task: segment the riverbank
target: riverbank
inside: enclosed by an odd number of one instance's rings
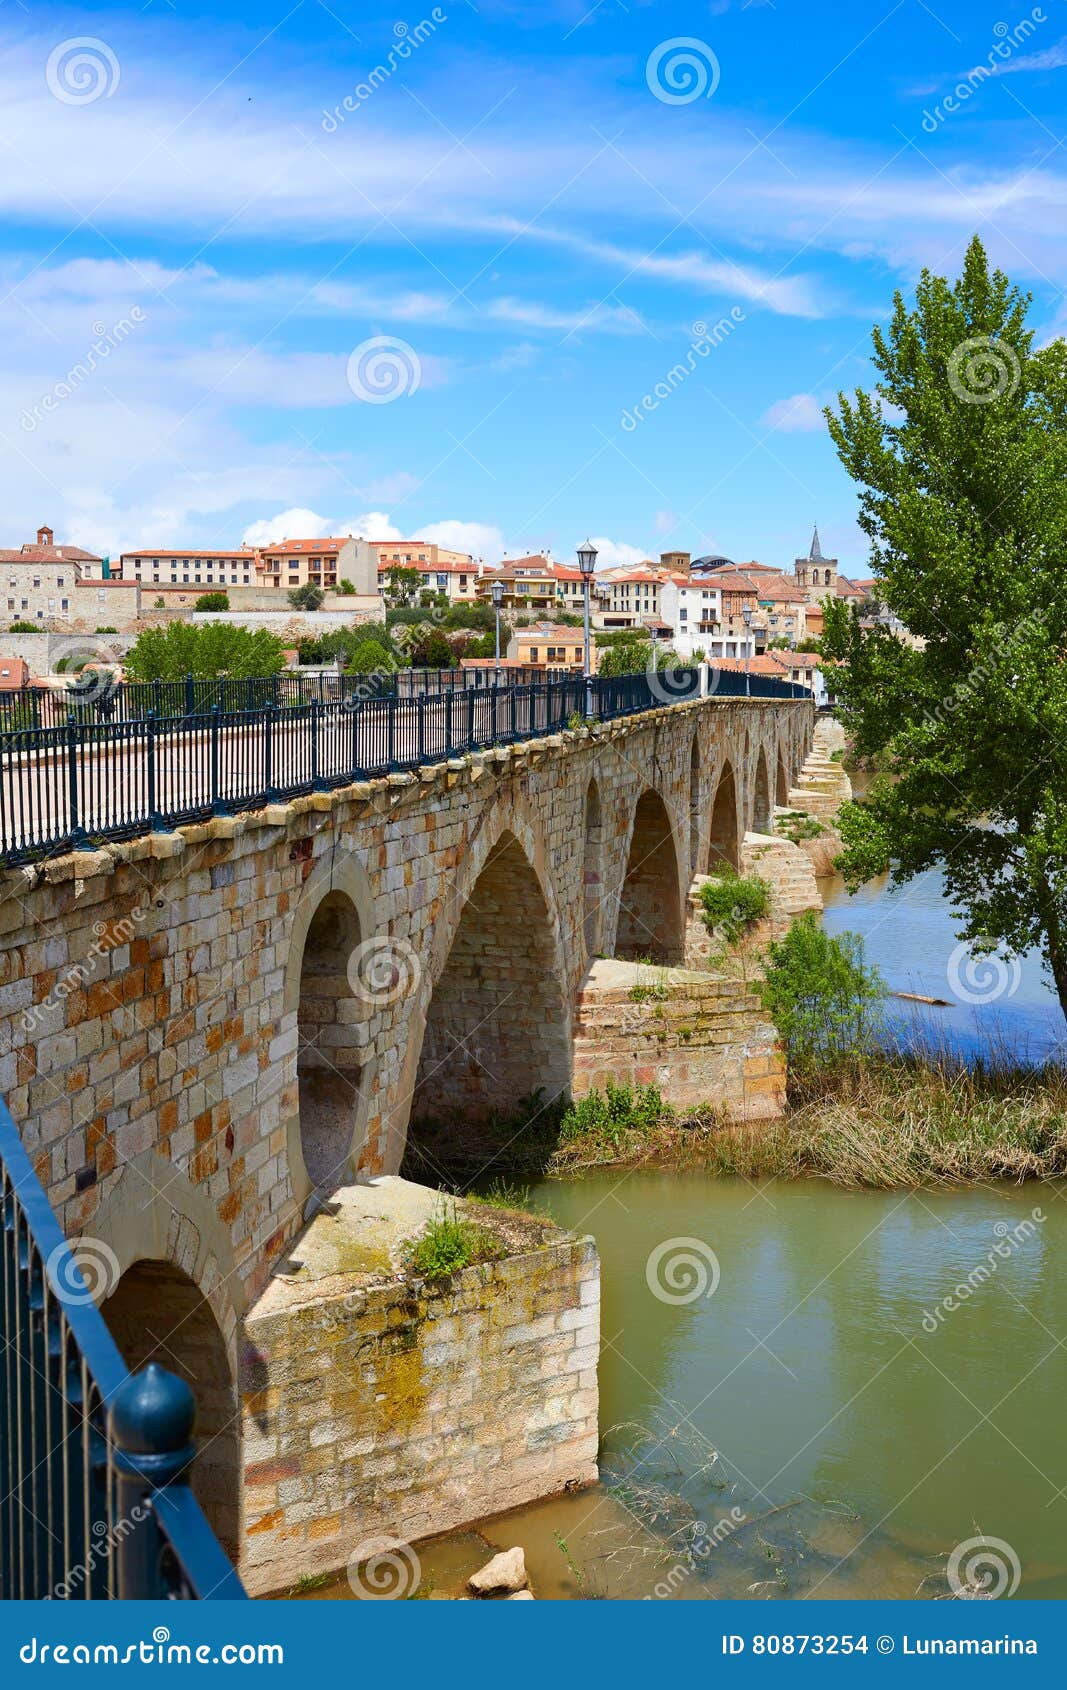
[[[1055,1065],[1037,1070],[996,1062],[967,1066],[948,1056],[873,1055],[792,1081],[788,1111],[776,1120],[750,1125],[729,1124],[715,1107],[683,1112],[668,1107],[654,1087],[608,1087],[565,1109],[543,1110],[527,1119],[480,1125],[476,1133],[458,1121],[419,1145],[427,1163],[404,1168],[412,1177],[433,1178],[456,1188],[574,1175],[594,1169],[652,1166],[747,1178],[823,1178],[845,1188],[911,1188],[930,1184],[1047,1179],[1067,1176],[1067,1069]],[[521,1203],[522,1191],[512,1182],[507,1193]]]

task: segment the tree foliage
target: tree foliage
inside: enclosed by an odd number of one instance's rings
[[[783,939],[770,945],[760,992],[763,1003],[775,1023],[794,1071],[808,1069],[859,1055],[872,1047],[879,1029],[886,987],[877,969],[865,963],[861,938],[851,932],[834,937],[825,932],[818,914],[809,910],[794,922]]]
[[[206,678],[224,675],[241,677],[274,675],[284,667],[283,646],[276,636],[265,630],[250,630],[217,622],[197,623],[174,622],[164,629],[156,628],[143,630],[123,662],[127,674],[135,680],[174,680],[189,675]]]
[[[310,612],[314,612],[320,609],[325,599],[325,594],[322,588],[311,581],[287,592],[288,601],[294,608]]]
[[[889,328],[873,330],[876,392],[844,397],[827,417],[839,457],[860,487],[860,524],[870,539],[879,599],[916,637],[910,644],[882,625],[866,629],[842,603],[829,603],[822,649],[845,663],[835,689],[857,752],[887,771],[865,798],[842,811],[843,870],[853,886],[890,865],[899,883],[940,863],[965,938],[978,950],[1041,948],[1067,1014],[1067,584],[1067,349],[1060,339],[1037,349],[1026,323],[1029,301],[988,260],[976,237],[955,284],[923,271],[911,309],[898,293]]]

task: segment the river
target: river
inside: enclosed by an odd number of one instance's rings
[[[946,1000],[945,1006],[928,1006],[891,997],[886,1014],[886,1034],[897,1046],[943,1048],[970,1060],[981,1054],[1004,1054],[1019,1063],[1036,1064],[1064,1055],[1067,1026],[1049,978],[1036,951],[1017,959],[977,956],[956,937],[962,924],[946,901],[942,872],[935,868],[896,888],[883,876],[850,895],[837,875],[818,882],[825,907],[824,925],[831,934],[851,930],[863,937],[866,959],[877,966],[892,992],[908,992]],[[864,776],[850,772],[857,797],[863,792]]]
[[[652,1169],[603,1171],[535,1185],[529,1203],[572,1230],[594,1234],[602,1260],[601,1483],[592,1490],[527,1508],[419,1549],[425,1594],[456,1594],[491,1551],[520,1543],[539,1598],[937,1598],[987,1577],[1007,1596],[1067,1599],[1067,1451],[1061,1407],[1067,1387],[1067,1275],[1067,1184],[882,1192],[846,1191],[817,1180],[759,1183]],[[1035,1061],[1058,1050],[1063,1018],[1034,956],[1013,967],[969,961],[936,873],[894,892],[880,880],[849,899],[837,880],[824,883],[827,928],[857,930],[892,988],[948,998],[948,1009],[912,1009],[892,1000],[890,1034],[900,1043],[924,1037],[972,1055],[1002,1042]],[[321,1595],[348,1595],[343,1583]]]

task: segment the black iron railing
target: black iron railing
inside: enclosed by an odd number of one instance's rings
[[[697,697],[701,688],[699,671],[678,669],[585,682],[579,674],[556,677],[533,685],[449,690],[410,697],[353,695],[339,701],[173,715],[149,713],[145,718],[0,733],[0,848],[8,862],[23,861],[104,840],[134,836],[426,764],[464,756],[493,746],[551,734],[588,716],[605,721]],[[753,675],[751,697],[811,699],[805,688]]]
[[[197,678],[190,675],[172,681],[116,682],[106,670],[85,671],[60,687],[31,686],[0,692],[0,733],[80,725],[106,727],[123,722],[203,715],[216,708],[224,712],[290,708],[374,697],[407,697],[535,683],[544,678],[542,670],[485,668],[473,669],[375,671],[366,675],[339,674],[331,671],[284,671],[274,676]]]
[[[244,1598],[244,1590],[189,1487],[195,1405],[188,1384],[153,1363],[131,1376],[90,1294],[5,1105],[0,1099],[0,1199],[3,1227],[0,1255],[3,1355],[0,1364],[0,1596],[4,1599],[171,1599]]]

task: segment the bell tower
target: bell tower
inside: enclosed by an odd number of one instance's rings
[[[814,529],[808,555],[795,559],[794,570],[797,584],[809,604],[817,605],[826,597],[835,595],[838,573],[838,559],[823,556],[817,525]]]

